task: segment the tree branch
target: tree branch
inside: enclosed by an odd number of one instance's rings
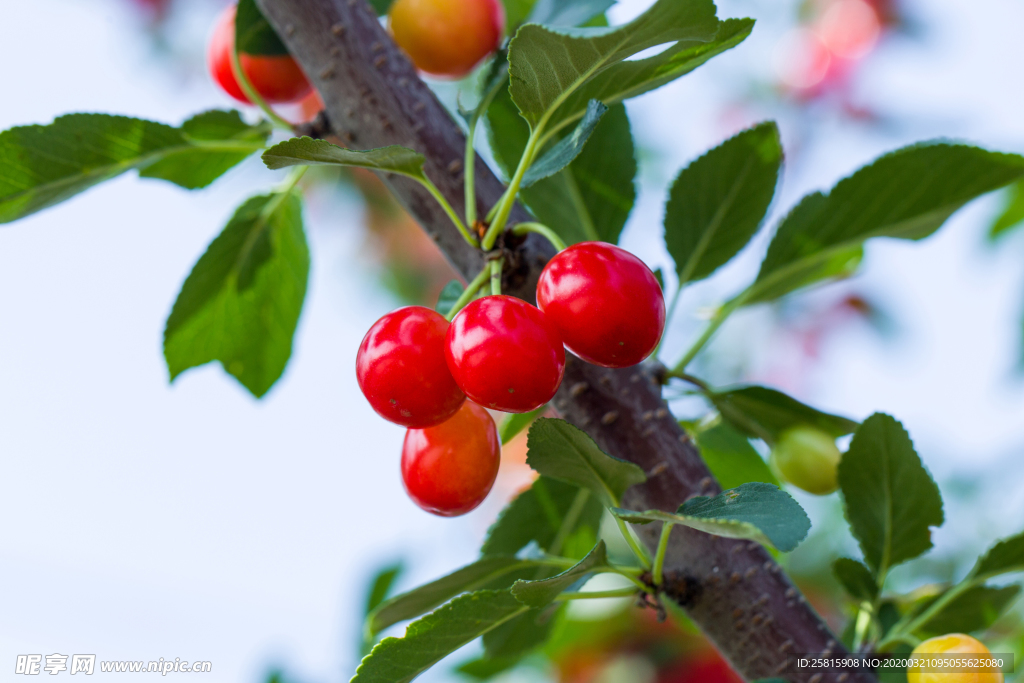
[[[256,0],[319,91],[325,103],[330,130],[348,146],[360,150],[399,143],[427,156],[425,171],[457,211],[463,211],[462,164],[465,141],[463,133],[384,30],[366,0]],[[685,607],[689,615],[745,679],[777,676],[805,683],[875,681],[868,671],[796,670],[791,657],[797,653],[841,655],[846,651],[766,551],[759,544],[719,538],[679,526],[673,529],[665,565],[666,572],[697,584]],[[599,368],[570,356],[555,406],[565,419],[588,432],[605,452],[641,465],[649,474],[648,482],[628,491],[623,504],[629,508],[673,511],[690,496],[715,494],[721,489],[661,398],[660,367],[649,365],[615,371]],[[394,193],[437,243],[457,270],[469,280],[484,266],[484,256],[464,242],[445,214],[418,184],[399,177],[384,177]],[[537,277],[554,250],[541,236],[530,235],[520,242],[506,241],[505,291],[533,302]],[[504,187],[478,157],[475,172],[481,216],[501,196]],[[659,525],[637,526],[638,534],[653,551],[658,544]],[[531,220],[518,205],[509,224]]]

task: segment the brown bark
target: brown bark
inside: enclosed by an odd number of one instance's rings
[[[366,0],[256,0],[324,98],[330,130],[348,146],[361,150],[399,143],[426,155],[426,172],[457,211],[464,210],[462,164],[465,141],[462,132],[389,37]],[[808,683],[876,680],[865,671],[797,671],[790,658],[795,653],[843,655],[843,647],[768,553],[758,544],[720,538],[676,526],[666,559],[666,575],[695,580],[699,588],[685,610],[742,676],[750,680],[777,676]],[[600,368],[571,357],[555,405],[565,419],[588,432],[605,452],[641,465],[649,474],[649,480],[626,493],[624,507],[674,511],[687,497],[721,491],[697,451],[662,401],[657,367],[649,365],[614,371]],[[386,177],[394,193],[439,245],[456,269],[469,279],[483,267],[484,255],[467,245],[435,202],[417,183],[398,177]],[[540,237],[534,235],[508,251],[512,264],[505,272],[505,291],[533,302],[536,279],[554,250]],[[505,188],[479,158],[474,169],[481,216],[500,196]],[[635,527],[653,554],[658,542],[659,524]],[[509,224],[528,218],[518,206]]]

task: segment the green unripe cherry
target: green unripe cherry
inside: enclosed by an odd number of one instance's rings
[[[841,455],[833,438],[827,433],[812,427],[801,426],[789,429],[780,436],[771,453],[771,462],[784,479],[793,485],[812,494],[825,495],[838,489],[837,470]]]

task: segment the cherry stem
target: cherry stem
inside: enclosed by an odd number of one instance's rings
[[[513,177],[508,187],[496,205],[494,212],[494,218],[482,240],[482,247],[486,250],[491,250],[498,236],[503,230],[514,205],[523,179],[539,150],[542,126],[539,126],[532,131]]]
[[[232,70],[237,82],[248,99],[264,113],[276,127],[294,133],[293,125],[277,114],[262,97],[249,80],[241,65],[239,53],[237,47],[237,40],[235,40],[230,55],[230,61]]]
[[[566,244],[555,231],[545,225],[538,222],[525,222],[518,224],[512,228],[513,234],[521,236],[530,233],[538,234],[544,237],[555,247],[557,251],[561,251],[567,248]]]
[[[472,300],[477,291],[481,289],[490,276],[490,268],[486,267],[474,278],[459,296],[446,316],[449,321],[453,320],[456,315],[468,302]]]
[[[490,281],[491,295],[497,296],[502,293],[501,279],[504,260],[503,257],[490,261]]]
[[[475,189],[475,135],[479,120],[487,110],[505,81],[501,79],[496,79],[496,84],[484,96],[475,109],[468,123],[468,128],[464,161],[464,178],[466,223],[471,227],[477,222],[477,207]]]
[[[652,571],[652,579],[655,586],[661,586],[663,582],[663,567],[669,539],[674,524],[666,522],[664,522],[662,528],[661,533]]]

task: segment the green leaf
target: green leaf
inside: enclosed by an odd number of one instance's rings
[[[367,596],[364,614],[368,616],[386,599],[395,581],[402,572],[404,568],[403,563],[397,563],[383,568],[376,574],[371,582]]]
[[[509,35],[513,34],[520,24],[524,23],[531,12],[537,0],[502,0],[505,9],[506,19],[506,30]]]
[[[596,568],[608,566],[605,543],[601,540],[582,560],[572,567],[561,573],[549,578],[538,580],[516,580],[511,589],[513,595],[521,602],[532,607],[543,607],[551,603],[558,595],[572,586],[580,583],[591,576]]]
[[[989,239],[994,240],[1004,236],[1013,229],[1024,224],[1024,182],[1019,181],[1008,189],[1007,201],[1002,212],[995,220],[989,230]]]
[[[754,285],[741,294],[743,305],[771,302],[799,289],[811,286],[850,278],[856,273],[864,257],[864,247],[859,245],[854,247],[840,249],[826,255],[822,259],[810,258],[795,263],[777,278]]]
[[[274,170],[298,165],[331,165],[357,167],[403,175],[420,180],[427,180],[423,170],[424,156],[410,149],[395,145],[364,151],[349,150],[326,141],[305,137],[289,139],[273,146],[263,153],[262,158],[267,167]]]
[[[610,107],[575,160],[559,173],[520,191],[520,198],[537,220],[552,228],[569,244],[584,241],[597,240],[616,243],[635,202],[636,192],[634,181],[637,170],[633,138],[627,113],[623,105],[617,104]],[[487,113],[488,134],[494,157],[508,179],[512,175],[529,138],[529,128],[518,112],[506,90],[498,94]]]
[[[231,112],[208,112],[191,120],[181,129],[146,120],[101,114],[73,114],[60,117],[50,124],[16,127],[0,133],[0,223],[10,222],[64,201],[83,191],[132,169],[150,169],[145,174],[170,180],[190,189],[205,186],[241,159],[262,147],[269,133],[265,124],[253,127],[223,125],[238,114]],[[219,141],[210,137],[212,130],[229,128],[229,137]],[[195,166],[191,169],[182,167],[182,154]],[[213,126],[216,118],[222,125]]]
[[[931,235],[955,212],[969,201],[1024,176],[1024,157],[995,153],[975,147],[934,142],[910,146],[885,155],[837,184],[828,195],[814,193],[805,197],[783,221],[771,243],[746,303],[770,300],[811,282],[820,275],[820,270],[840,255],[848,257],[868,239],[878,237],[919,240]]]
[[[926,637],[951,633],[969,633],[987,629],[1001,616],[1020,593],[1020,586],[1014,585],[999,587],[980,585],[969,588],[948,603],[932,617],[920,625],[916,633]]]
[[[536,542],[542,551],[550,551],[566,516],[577,507],[581,489],[573,485],[542,476],[506,506],[489,530],[481,550],[482,555],[513,555],[532,542]],[[601,502],[589,493],[577,515],[577,520],[570,524],[569,534],[585,526],[597,532],[603,510]]]
[[[843,587],[850,596],[859,601],[872,601],[877,597],[879,589],[878,585],[870,570],[863,563],[847,558],[838,558],[833,564],[833,573]]]
[[[810,520],[799,504],[786,492],[771,484],[752,481],[713,497],[698,496],[687,501],[674,513],[653,510],[636,512],[616,508],[611,511],[616,517],[630,523],[641,524],[657,521],[683,525],[718,536],[753,540],[785,552],[793,550],[806,536],[810,527]]]
[[[514,667],[521,661],[521,657],[509,657],[494,659],[485,657],[481,657],[464,662],[456,667],[456,671],[473,679],[483,681],[490,679]]]
[[[450,280],[444,287],[440,293],[435,310],[442,315],[447,315],[465,290],[465,288],[459,280]]]
[[[366,598],[364,613],[364,620],[367,620],[370,615],[388,596],[395,581],[404,568],[401,562],[383,568],[377,572],[370,583]],[[367,628],[363,628],[359,646],[361,657],[369,653],[376,641],[375,634]]]
[[[858,540],[868,565],[878,577],[884,575],[891,567],[916,557],[932,547],[931,527],[941,525],[944,521],[941,495],[937,486],[923,465],[908,434],[901,424],[889,415],[876,413],[863,422],[856,432],[848,450],[839,463],[838,477],[843,496],[845,513],[854,537]]]
[[[736,255],[756,233],[768,210],[775,192],[783,157],[777,126],[774,122],[768,122],[740,133],[695,161],[681,172],[671,187],[664,221],[666,245],[675,262],[681,285],[706,278]]]
[[[709,392],[707,396],[725,419],[742,432],[750,436],[772,442],[782,433],[791,428],[802,425],[812,426],[836,438],[853,432],[858,427],[856,422],[843,417],[822,412],[798,401],[779,391],[761,386],[751,385],[718,392]]]
[[[563,606],[553,605],[545,609],[531,608],[526,612],[498,626],[484,635],[482,641],[486,657],[491,660],[508,660],[514,658],[519,659],[547,641],[555,624],[555,615]]]
[[[597,99],[608,105],[637,96],[660,87],[694,70],[716,56],[741,43],[750,33],[754,25],[753,19],[729,19],[717,24],[717,32],[712,40],[695,44],[689,41],[680,41],[677,45],[649,58],[622,62],[600,72],[566,100],[556,113],[556,120],[569,113],[581,111],[589,99]],[[692,1],[687,3],[676,0],[661,0],[660,4],[701,4]]]
[[[187,189],[199,189],[207,186],[256,151],[264,147],[272,130],[271,125],[266,120],[255,126],[246,125],[237,111],[212,110],[195,116],[184,123],[181,129],[191,144],[183,149],[168,153],[154,163],[146,166],[140,170],[139,177],[165,179]]]
[[[658,0],[652,7],[630,23],[614,28],[555,29],[529,24],[522,27],[510,43],[509,54],[512,98],[533,131],[545,126],[548,131],[553,131],[582,116],[590,99],[597,99],[608,105],[650,90],[695,68],[697,63],[681,68],[680,62],[694,61],[695,53],[714,43],[719,26],[711,0]],[[626,63],[627,59],[646,49],[671,44],[661,53],[649,58]],[[688,54],[692,59],[678,59],[682,53]]]
[[[350,683],[407,683],[449,654],[504,623],[526,612],[529,608],[516,600],[509,590],[488,590],[471,593],[458,597],[426,616],[410,624],[403,638],[384,638],[362,661]]]
[[[608,107],[596,100],[590,100],[585,115],[573,131],[553,145],[538,159],[533,163],[525,174],[521,182],[521,188],[530,187],[538,181],[549,177],[562,170],[578,157],[604,114],[608,111]]]
[[[615,458],[603,452],[586,433],[562,420],[550,418],[538,418],[529,430],[527,464],[540,474],[588,489],[607,507],[617,506],[624,492],[631,486],[646,481],[646,477],[642,469],[635,464]]]
[[[503,445],[505,445],[531,424],[537,417],[547,409],[547,404],[527,413],[522,413],[508,414],[499,427],[499,436]]]
[[[970,573],[969,578],[983,581],[1001,574],[1024,571],[1024,531],[1014,536],[999,541],[980,558]]]
[[[615,4],[615,0],[537,0],[527,19],[527,23],[539,24],[551,27],[574,27],[584,25],[592,19],[604,14],[611,7]]]
[[[394,624],[419,616],[435,608],[460,594],[487,588],[506,587],[514,581],[515,577],[502,587],[492,585],[513,573],[542,566],[536,561],[507,556],[493,556],[483,558],[452,573],[381,603],[368,616],[367,625],[370,632],[377,633]]]
[[[552,227],[569,244],[585,241],[617,242],[636,200],[635,178],[637,170],[633,140],[626,108],[619,103],[610,108],[577,158],[561,172],[520,192],[521,199],[540,222]]]
[[[281,376],[291,354],[293,338],[306,294],[310,258],[303,228],[301,202],[294,192],[256,196],[246,201],[196,264],[184,284],[167,321],[164,334],[164,353],[172,381],[185,370],[216,360],[257,397],[262,397]]]
[[[664,273],[661,268],[657,267],[653,272],[655,278],[658,283],[659,287],[664,291],[665,285]]]
[[[908,683],[907,670],[905,666],[885,666],[878,669],[876,673],[879,683]],[[911,655],[913,647],[905,643],[898,643],[889,650],[890,655],[898,661],[903,660]]]
[[[383,16],[387,15],[393,1],[394,0],[367,0],[371,6],[379,16]]]
[[[734,488],[749,482],[764,482],[779,486],[779,483],[764,460],[752,446],[745,436],[724,421],[720,421],[710,427],[696,432],[695,439],[704,460],[724,490]]]
[[[255,0],[239,0],[235,19],[236,43],[239,51],[250,55],[271,56],[288,55],[288,50],[270,24],[257,7]]]

